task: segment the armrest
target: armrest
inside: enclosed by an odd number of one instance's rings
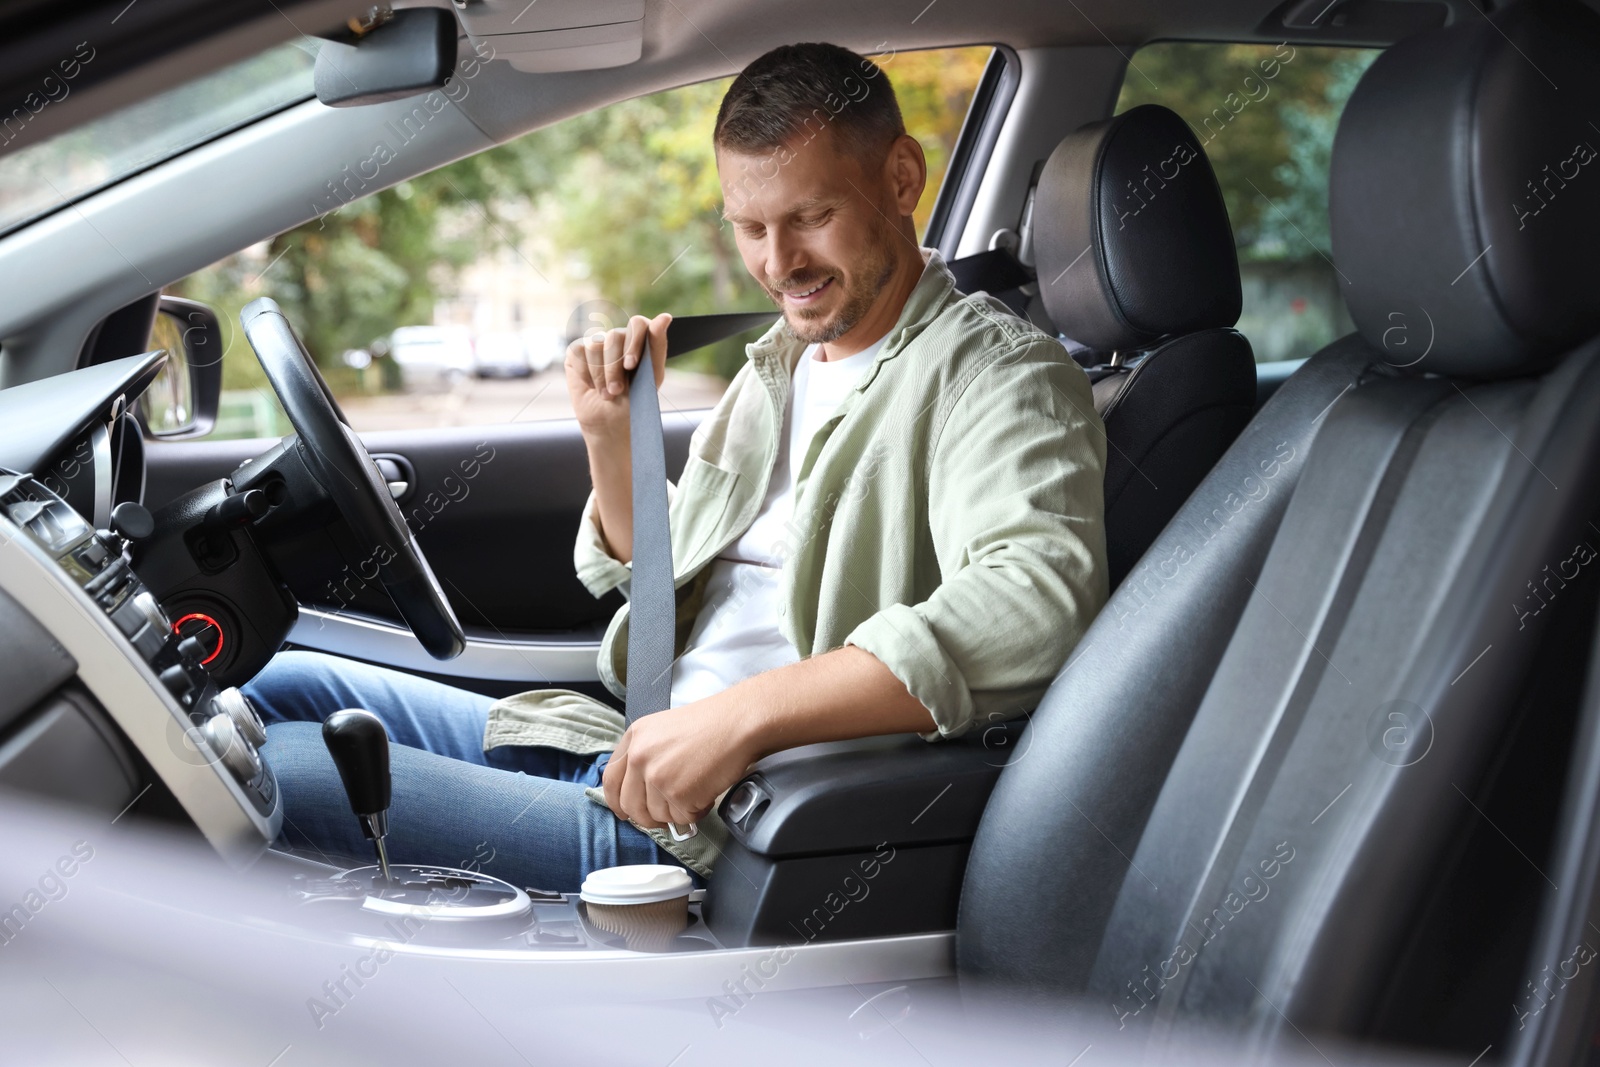
[[[929,742],[913,734],[801,747],[768,757],[728,793],[719,810],[732,835],[713,871],[703,913],[709,927],[727,947],[910,934],[953,929],[967,854],[988,797],[1004,764],[1012,757],[1025,722],[1016,721],[956,740]]]
[[[719,810],[733,837],[752,853],[773,858],[821,853],[871,851],[882,844],[915,845],[971,839],[998,774],[1012,753],[1026,721],[1016,720],[955,740],[929,742],[910,734],[799,747],[767,758],[727,794]]]

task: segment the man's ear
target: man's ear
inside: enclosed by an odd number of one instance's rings
[[[922,147],[916,139],[907,134],[901,134],[891,145],[884,163],[889,187],[893,192],[898,213],[902,217],[909,217],[913,214],[925,188],[927,180],[927,165]]]

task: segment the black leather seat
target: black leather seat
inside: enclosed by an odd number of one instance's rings
[[[1247,1025],[1264,1042],[1326,1032],[1501,1052],[1521,989],[1534,917],[1550,887],[1542,872],[1600,597],[1594,551],[1600,516],[1600,301],[1594,300],[1593,252],[1600,244],[1600,171],[1589,173],[1600,101],[1600,16],[1576,3],[1528,1],[1397,43],[1371,66],[1349,102],[1334,147],[1330,196],[1334,250],[1357,331],[1316,355],[1268,402],[1123,583],[1033,717],[1020,758],[1002,771],[972,847],[959,911],[958,962],[965,984],[1082,995],[1109,1024],[1177,1038],[1193,1025]]]
[[[1088,369],[1109,443],[1105,487],[1106,527],[1112,588],[1116,587],[1250,419],[1255,407],[1256,379],[1253,354],[1247,340],[1232,328],[1241,312],[1241,287],[1233,235],[1220,189],[1204,152],[1185,121],[1165,107],[1145,105],[1081,128],[1059,143],[1041,172],[1034,201],[1033,236],[1040,299],[1050,320],[1067,336],[1107,358]]]

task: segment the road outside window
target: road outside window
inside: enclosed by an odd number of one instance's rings
[[[771,310],[771,303],[744,270],[722,210],[710,133],[729,78],[642,97],[585,114],[358,200],[189,276],[166,290],[216,306],[229,334],[222,406],[213,438],[275,437],[291,430],[238,327],[238,310],[257,296],[273,296],[294,322],[356,430],[378,430],[476,425],[571,417],[561,360],[571,339],[641,314]],[[875,55],[894,85],[908,128],[928,153],[929,183],[915,218],[924,229],[972,95],[992,50],[980,47]],[[712,407],[745,359],[742,338],[675,360],[662,391],[664,410]]]

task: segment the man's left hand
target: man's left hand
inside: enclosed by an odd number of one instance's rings
[[[726,693],[652,714],[634,722],[624,733],[603,773],[602,784],[607,804],[615,814],[647,829],[663,828],[668,822],[683,826],[696,821],[712,808],[718,796],[744,776],[750,765],[759,757],[745,741],[740,719],[748,720],[729,705]]]

